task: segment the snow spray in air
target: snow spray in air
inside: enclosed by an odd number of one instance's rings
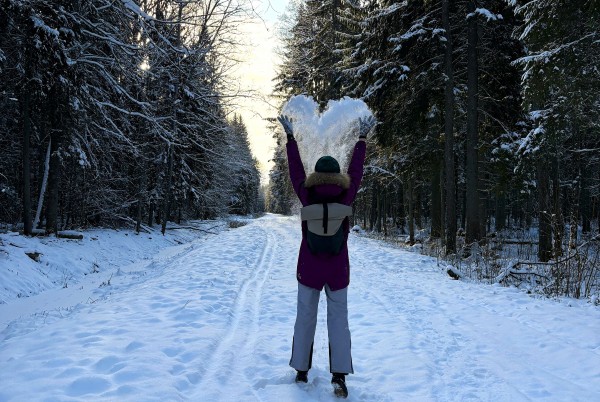
[[[291,97],[282,110],[282,114],[291,117],[293,121],[294,135],[297,141],[307,174],[313,173],[317,160],[322,156],[329,155],[337,159],[343,173],[347,170],[348,162],[355,144],[358,139],[358,119],[371,116],[372,112],[362,100],[345,97],[339,100],[330,100],[322,113],[319,112],[319,105],[312,97],[301,95]]]

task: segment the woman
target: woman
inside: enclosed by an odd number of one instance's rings
[[[349,221],[347,217],[342,222],[343,235],[341,249],[335,253],[317,252],[309,247],[307,222],[302,221],[302,237],[297,266],[298,293],[297,314],[295,325],[290,366],[297,370],[296,382],[308,382],[307,374],[312,362],[313,343],[316,327],[318,306],[320,291],[325,288],[327,299],[327,319],[329,344],[330,369],[335,395],[346,398],[348,394],[345,382],[345,374],[353,373],[350,332],[348,325],[347,292],[350,276],[347,242],[349,231]],[[338,162],[330,156],[324,156],[317,161],[314,172],[307,179],[293,132],[292,121],[286,116],[279,116],[279,120],[287,135],[287,152],[290,176],[293,187],[303,207],[316,204],[333,203],[351,205],[355,198],[361,182],[366,151],[366,137],[375,124],[375,119],[371,117],[359,120],[359,139],[355,147],[347,174],[341,174]]]

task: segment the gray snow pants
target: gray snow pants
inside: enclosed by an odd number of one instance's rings
[[[347,288],[336,291],[332,291],[325,285],[327,300],[327,320],[329,344],[330,373],[353,373],[351,353],[351,340],[348,322],[347,295]],[[298,283],[297,315],[295,325],[290,366],[297,370],[307,371],[311,368],[314,337],[316,329],[320,291]]]

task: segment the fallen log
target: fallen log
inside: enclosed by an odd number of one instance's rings
[[[83,234],[76,232],[68,231],[64,231],[62,232],[58,232],[55,237],[77,240],[82,240],[83,238]]]

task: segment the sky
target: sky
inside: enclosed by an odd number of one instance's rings
[[[241,91],[249,90],[256,92],[258,96],[239,100],[239,109],[235,111],[241,115],[247,127],[252,152],[258,161],[263,183],[268,181],[268,172],[272,165],[271,160],[275,144],[272,134],[267,128],[267,123],[264,119],[268,117],[275,117],[277,110],[268,102],[268,98],[272,91],[276,68],[279,61],[275,51],[278,41],[276,35],[276,26],[280,16],[286,9],[288,0],[259,0],[255,3],[255,9],[262,20],[258,18],[241,28],[246,43],[239,51],[239,56],[242,61],[233,73],[234,77],[239,81]]]

